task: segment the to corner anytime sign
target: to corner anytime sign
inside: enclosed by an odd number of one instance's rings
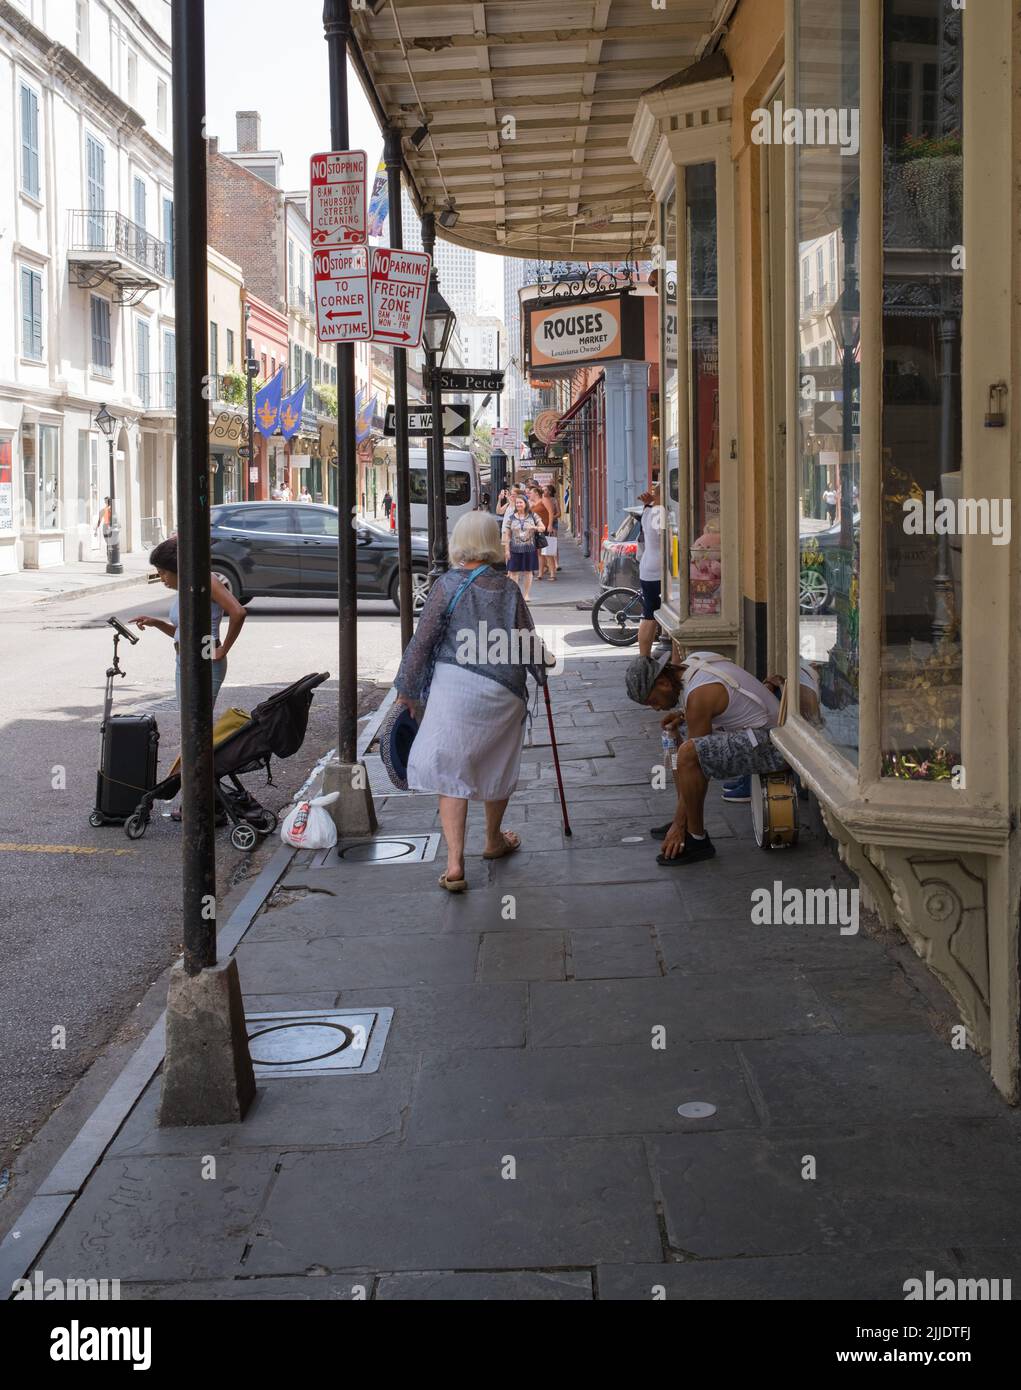
[[[370,336],[368,281],[368,250],[362,246],[313,251],[314,289],[316,310],[317,336],[321,342],[347,342],[368,340]]]
[[[366,158],[365,151],[331,151],[313,155],[310,162],[311,218],[311,240],[313,248],[366,244]]]
[[[431,269],[431,257],[427,254],[382,247],[372,249],[370,272],[372,340],[406,348],[414,348],[420,345]]]

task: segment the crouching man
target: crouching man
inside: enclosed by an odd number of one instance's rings
[[[779,701],[765,685],[732,662],[712,652],[691,652],[679,666],[670,664],[670,657],[639,657],[629,665],[626,675],[626,692],[634,702],[667,712],[660,725],[678,737],[675,776],[677,807],[671,823],[651,830],[652,837],[664,841],[656,862],[663,867],[678,867],[713,857],[716,851],[704,826],[704,804],[710,780],[781,771],[787,765],[770,740],[769,730],[778,724]]]

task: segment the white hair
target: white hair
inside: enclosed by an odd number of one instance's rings
[[[500,524],[490,513],[483,511],[472,511],[462,515],[457,522],[451,535],[449,547],[451,564],[460,566],[470,562],[494,564],[502,564],[504,557]]]

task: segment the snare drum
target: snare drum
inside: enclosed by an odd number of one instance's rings
[[[764,850],[792,847],[798,842],[798,801],[794,774],[789,771],[760,775],[752,778],[751,811],[756,843]]]

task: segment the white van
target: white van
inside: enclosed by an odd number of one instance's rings
[[[459,517],[478,508],[480,492],[477,466],[471,454],[464,450],[445,450],[446,502],[448,537]],[[428,495],[427,476],[427,449],[411,447],[409,451],[411,529],[426,531],[428,527],[427,501]]]

